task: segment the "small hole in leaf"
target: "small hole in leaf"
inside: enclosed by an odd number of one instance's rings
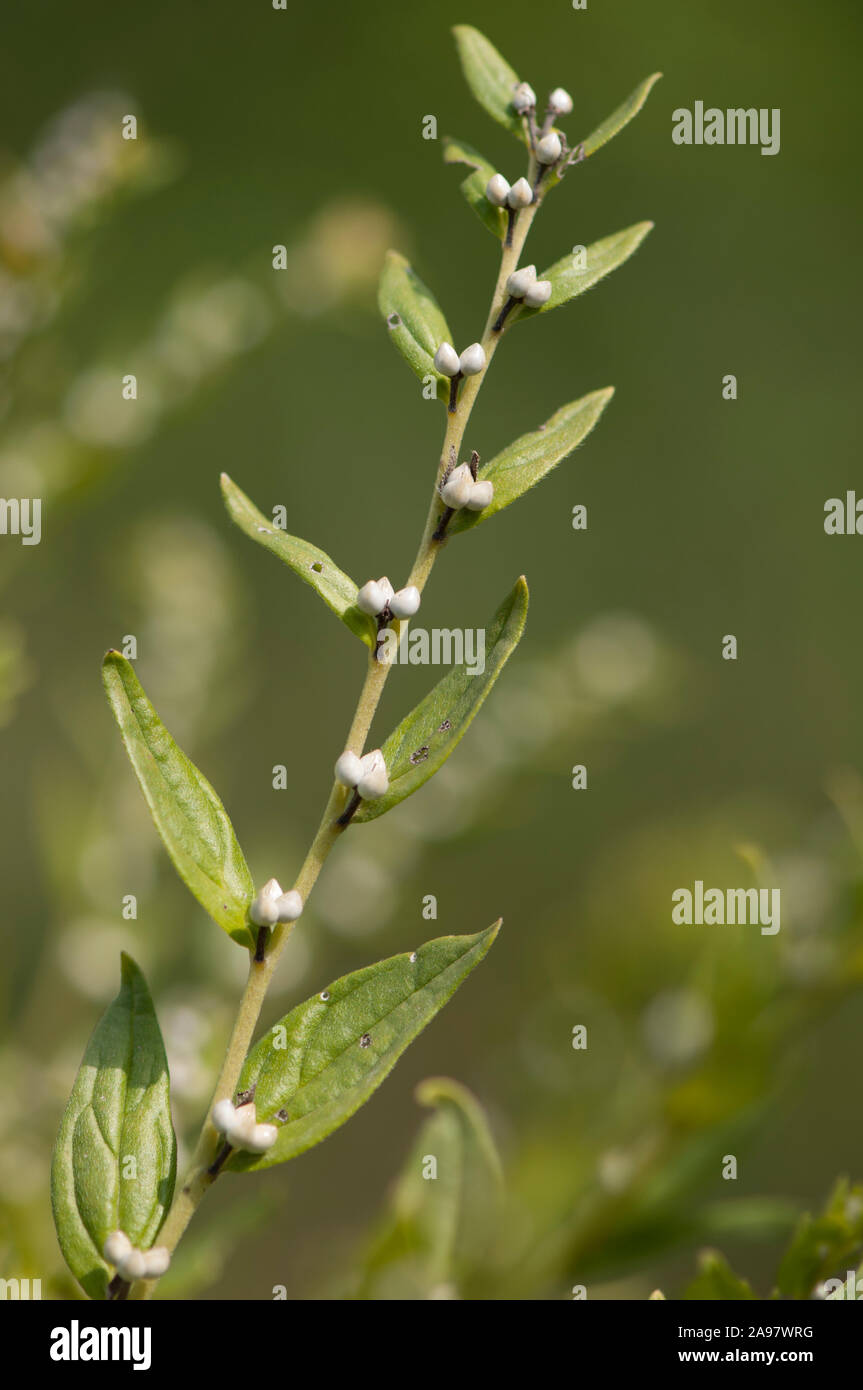
[[[448,731],[452,728],[451,722],[447,718],[438,726],[438,732],[443,732]]]
[[[314,572],[319,573],[323,573],[323,565],[319,562],[313,562],[310,567]]]
[[[387,324],[389,328],[393,329],[402,325],[402,319],[398,313],[392,312],[387,319]]]
[[[411,754],[409,760],[414,766],[422,763],[427,759],[429,752],[429,745],[423,745]]]
[[[371,1042],[371,1037],[369,1033],[363,1034],[359,1040],[359,1044],[361,1048],[366,1048],[370,1046]]]
[[[275,1117],[278,1120],[283,1123],[287,1122],[289,1117],[286,1109],[282,1108],[277,1113]]]

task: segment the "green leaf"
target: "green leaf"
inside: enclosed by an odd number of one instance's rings
[[[332,560],[324,551],[304,540],[288,534],[273,524],[224,472],[221,476],[221,487],[228,513],[236,525],[249,537],[266,548],[291,568],[302,580],[316,591],[332,611],[370,648],[375,646],[377,631],[375,621],[356,606],[357,586]]]
[[[446,1078],[432,1078],[421,1083],[416,1090],[417,1100],[435,1111],[423,1126],[398,1179],[387,1216],[364,1263],[360,1297],[367,1299],[426,1299],[446,1291],[450,1296],[470,1296],[470,1280],[479,1272],[499,1228],[502,1191],[501,1165],[485,1114],[474,1096],[463,1085]],[[434,1181],[427,1178],[430,1157],[436,1162]]]
[[[443,155],[445,163],[466,165],[474,171],[463,180],[460,186],[463,195],[488,229],[502,242],[505,238],[507,227],[507,217],[505,211],[488,200],[485,190],[496,169],[469,144],[448,137],[445,142]]]
[[[113,649],[106,654],[103,664],[103,682],[129,757],[159,833],[179,875],[200,904],[233,939],[247,948],[255,943],[246,915],[254,893],[253,880],[225,809],[211,785],[178,747],[149,701],[129,661]]]
[[[493,500],[482,512],[474,512],[464,507],[456,512],[449,523],[449,533],[456,534],[469,530],[508,506],[535,485],[582,442],[595,426],[613,394],[614,388],[604,388],[560,408],[540,429],[521,436],[478,471],[478,478],[492,480],[494,488]]]
[[[253,1090],[258,1121],[280,1125],[276,1145],[262,1155],[236,1151],[226,1165],[235,1170],[262,1169],[291,1159],[327,1137],[355,1113],[380,1085],[411,1042],[434,1017],[493,944],[500,922],[475,935],[434,939],[411,954],[401,954],[345,976],[329,986],[325,999],[318,993],[284,1016],[250,1053],[237,1086],[239,1091]],[[287,1121],[277,1118],[286,1111]]]
[[[581,268],[572,254],[562,258],[536,278],[552,281],[552,290],[549,300],[539,309],[520,307],[514,311],[512,318],[526,319],[555,308],[582,294],[625,262],[636,251],[655,224],[646,220],[594,243],[586,248],[586,268]]]
[[[722,1254],[712,1249],[702,1252],[699,1258],[699,1274],[686,1290],[684,1296],[685,1300],[715,1301],[750,1301],[756,1298],[748,1282],[736,1275]]]
[[[492,118],[526,143],[523,119],[513,110],[511,102],[514,89],[519,81],[517,74],[485,36],[472,26],[458,25],[453,28],[459,57],[465,78],[474,97]]]
[[[780,1296],[808,1300],[817,1284],[858,1262],[863,1249],[863,1185],[851,1186],[844,1177],[837,1182],[822,1213],[815,1216],[807,1213],[801,1217],[780,1265],[777,1277],[777,1289]]]
[[[498,610],[487,629],[485,637],[484,671],[471,674],[467,664],[456,665],[447,674],[398,726],[385,742],[382,749],[389,776],[389,789],[382,797],[361,803],[354,817],[356,823],[369,821],[383,814],[412,794],[430,778],[450,755],[467,730],[523,633],[528,605],[528,586],[522,576]]]
[[[449,400],[450,381],[435,368],[433,358],[442,341],[452,342],[452,335],[445,318],[432,293],[401,254],[391,250],[387,254],[380,279],[378,300],[380,311],[385,319],[391,340],[419,379],[432,375],[437,381],[437,393],[440,399]]]
[[[112,1272],[100,1254],[106,1238],[114,1230],[123,1230],[136,1248],[147,1249],[154,1243],[172,1199],[176,1172],[176,1142],[171,1121],[168,1068],[162,1037],[146,982],[136,964],[125,955],[121,957],[121,990],[96,1027],[87,1046],[61,1125],[53,1154],[51,1177],[52,1208],[61,1250],[72,1273],[92,1300],[104,1298]]]
[[[642,108],[653,86],[661,78],[662,73],[656,72],[643,81],[611,115],[605,120],[582,142],[585,157],[589,157],[618,133]]]

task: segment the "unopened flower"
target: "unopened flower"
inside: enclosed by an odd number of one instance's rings
[[[538,308],[548,302],[552,291],[552,282],[548,280],[536,280],[528,288],[524,296],[524,303],[527,307]]]
[[[141,1279],[159,1278],[166,1272],[170,1263],[170,1252],[164,1245],[143,1251],[133,1247],[130,1239],[123,1231],[118,1230],[109,1234],[104,1243],[102,1252],[105,1259],[116,1268],[118,1275],[129,1284]]]
[[[573,108],[573,100],[569,93],[561,87],[557,87],[551,93],[548,99],[548,110],[555,115],[567,115],[571,113]]]
[[[345,787],[355,787],[362,774],[361,760],[359,756],[347,749],[339,758],[335,765],[335,779]]]
[[[369,580],[359,589],[356,602],[358,607],[364,612],[372,616],[377,616],[386,608],[393,595],[393,588],[388,578],[384,576],[377,580]]]
[[[508,278],[506,288],[509,295],[514,298],[519,299],[524,298],[529,288],[536,281],[536,265],[528,265],[512,273]]]
[[[144,1252],[146,1278],[157,1278],[162,1276],[167,1270],[170,1264],[170,1252],[167,1247],[159,1246]]]
[[[493,496],[493,485],[491,480],[477,480],[473,485],[467,501],[465,505],[469,510],[480,511],[484,509],[491,503]]]
[[[275,901],[283,894],[281,887],[276,879],[272,878],[259,890],[249,909],[249,915],[252,922],[259,927],[275,925],[278,920],[278,912]]]
[[[380,749],[376,749],[363,756],[361,760],[362,768],[362,774],[357,784],[357,790],[362,799],[375,799],[385,794],[389,786],[389,781],[386,763]]]
[[[281,923],[291,922],[296,920],[301,916],[304,904],[300,893],[296,890],[289,890],[279,896],[275,904],[278,915],[277,920]]]
[[[230,1098],[218,1102],[214,1107],[212,1116],[214,1127],[225,1136],[226,1141],[231,1147],[255,1153],[264,1153],[275,1143],[278,1133],[276,1125],[257,1123],[256,1109],[254,1103],[250,1102],[235,1108]]]
[[[506,206],[510,188],[510,184],[502,174],[496,172],[489,181],[486,187],[486,199],[496,206],[501,207]]]
[[[443,375],[449,378],[456,376],[460,370],[459,357],[453,346],[444,340],[439,346],[433,359],[435,368]]]
[[[124,1232],[118,1230],[109,1234],[104,1243],[102,1254],[109,1263],[115,1266],[130,1253],[133,1247],[130,1239]]]
[[[541,164],[550,165],[557,163],[562,156],[562,145],[559,135],[553,130],[539,140],[536,147],[536,157]]]
[[[478,374],[486,367],[486,354],[480,342],[475,342],[462,352],[459,359],[460,369],[463,375],[468,376]]]
[[[419,590],[416,586],[411,585],[398,590],[390,601],[389,607],[392,615],[399,619],[405,619],[414,616],[420,607],[421,597]]]
[[[516,209],[527,207],[533,202],[533,191],[530,184],[525,177],[520,177],[510,190],[507,200],[509,207]]]
[[[447,506],[456,509],[465,506],[470,495],[474,482],[472,473],[468,464],[464,463],[454,468],[440,487],[439,491],[442,499]]]
[[[512,105],[517,114],[525,114],[536,107],[536,95],[531,86],[526,82],[520,82],[515,86],[512,98]]]

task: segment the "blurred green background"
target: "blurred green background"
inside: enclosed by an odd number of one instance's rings
[[[574,306],[511,333],[480,400],[467,440],[486,457],[584,392],[614,383],[618,392],[594,437],[519,506],[445,552],[422,608],[426,626],[481,626],[521,571],[532,585],[528,634],[484,712],[439,779],[384,821],[354,830],[333,856],[286,958],[267,1020],[340,973],[438,934],[477,931],[502,914],[505,928],[490,957],[352,1123],[285,1170],[221,1182],[202,1211],[179,1291],[238,1298],[344,1293],[417,1127],[414,1085],[431,1072],[458,1077],[485,1105],[505,1160],[510,1205],[478,1296],[563,1297],[580,1277],[596,1296],[638,1297],[686,1282],[698,1247],[717,1238],[763,1289],[795,1208],[820,1203],[838,1172],[863,1177],[863,1127],[853,1078],[863,1065],[860,789],[863,658],[853,619],[861,540],[823,534],[824,501],[857,486],[857,149],[852,113],[862,16],[842,0],[571,5],[308,6],[153,4],[135,10],[87,0],[78,6],[10,5],[0,66],[0,493],[44,498],[41,545],[0,538],[3,934],[0,1175],[2,1272],[40,1276],[68,1294],[47,1210],[49,1148],[89,1030],[117,987],[119,949],[129,949],[147,973],[166,1033],[180,1134],[194,1135],[243,977],[243,957],[188,900],[152,830],[100,688],[101,652],[135,633],[140,676],[168,726],[222,794],[256,877],[291,879],[317,822],[362,675],[362,652],[304,589],[229,525],[217,481],[226,469],[265,511],[284,503],[290,530],[317,542],[354,576],[407,574],[421,527],[444,422],[388,344],[374,307],[374,281],[387,244],[405,251],[441,300],[460,346],[480,335],[496,270],[496,249],[420,126],[428,113],[516,177],[516,146],[473,102],[459,72],[449,25],[475,23],[541,93],[560,82],[575,96],[569,134],[583,136],[653,69],[665,72],[640,117],[550,197],[528,245],[537,265],[646,217],[657,226],[635,259]],[[782,932],[672,928],[670,893],[697,878],[723,886],[782,885]],[[707,105],[781,108],[782,151],[673,145],[670,113],[699,99]],[[381,738],[438,673],[405,667],[390,681],[376,727]],[[138,402],[119,400],[123,374],[138,374]],[[118,139],[124,113],[138,115],[139,141]],[[570,790],[572,764],[588,764],[589,790]],[[723,1153],[739,1155],[737,1183],[720,1179]],[[588,1053],[571,1050],[572,1027],[590,1026]],[[570,529],[573,504],[589,507],[587,533]],[[273,764],[288,764],[289,791],[271,789]],[[738,662],[720,659],[723,634],[738,636]],[[722,401],[724,374],[738,376],[739,400]],[[288,247],[288,271],[271,270],[273,245]],[[427,893],[438,895],[438,922],[420,917]],[[137,922],[120,915],[127,893],[138,896]]]

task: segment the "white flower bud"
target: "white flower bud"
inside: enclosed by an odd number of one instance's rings
[[[362,758],[363,774],[357,786],[357,790],[363,799],[375,799],[385,794],[389,786],[389,782],[386,764],[381,751],[377,749],[367,754]]]
[[[527,290],[524,297],[524,302],[527,307],[538,308],[548,302],[552,291],[552,282],[548,280],[537,280]]]
[[[249,1152],[259,1154],[264,1153],[274,1145],[278,1136],[278,1130],[276,1126],[271,1124],[256,1124],[252,1130],[246,1135],[242,1147]]]
[[[541,164],[550,165],[558,162],[562,154],[562,144],[559,136],[556,132],[552,131],[539,140],[536,147],[536,157]]]
[[[143,1252],[145,1265],[145,1278],[158,1278],[165,1274],[170,1264],[170,1252],[166,1246],[157,1246]]]
[[[522,299],[530,286],[536,279],[536,266],[531,264],[516,271],[508,277],[506,288],[508,293],[512,298]]]
[[[486,187],[486,199],[496,206],[501,207],[506,205],[510,189],[510,184],[502,174],[496,172],[489,181]]]
[[[459,372],[459,358],[453,346],[444,340],[438,348],[433,359],[435,368],[445,376],[451,378]]]
[[[226,1098],[219,1101],[214,1105],[212,1115],[212,1123],[218,1132],[226,1135],[233,1125],[236,1112],[232,1101]]]
[[[362,773],[361,762],[359,756],[347,749],[336,762],[334,772],[336,780],[345,787],[355,787]]]
[[[299,892],[295,890],[289,890],[280,896],[276,901],[276,906],[278,913],[278,921],[282,923],[294,921],[301,916],[303,909],[303,900]]]
[[[464,463],[458,465],[449,475],[439,490],[442,499],[447,506],[457,510],[465,505],[472,489],[474,480],[469,465]]]
[[[385,601],[385,606],[389,603],[395,593],[392,585],[387,576],[382,576],[377,582],[383,592]]]
[[[510,190],[507,201],[509,206],[514,209],[528,207],[533,201],[533,190],[526,178],[520,177]]]
[[[409,618],[415,615],[420,606],[421,598],[420,592],[416,586],[411,585],[403,588],[396,592],[390,602],[390,610],[393,616],[399,619]]]
[[[474,483],[466,505],[469,510],[480,511],[484,509],[491,503],[493,496],[493,483],[489,480],[481,480]]]
[[[252,1132],[257,1122],[256,1109],[253,1101],[235,1108],[232,1122],[226,1134],[229,1143],[234,1147],[244,1147],[244,1141]]]
[[[129,1237],[122,1230],[116,1230],[108,1235],[104,1243],[102,1253],[107,1262],[116,1266],[131,1253],[132,1247]]]
[[[548,110],[555,115],[567,115],[571,113],[573,109],[573,100],[569,93],[561,87],[557,87],[551,93],[548,99]]]
[[[278,919],[275,905],[276,899],[281,895],[282,890],[277,880],[272,878],[260,889],[249,910],[250,919],[256,926],[273,926]]]
[[[133,1249],[117,1263],[117,1268],[121,1278],[130,1283],[145,1277],[146,1265],[144,1254],[137,1249]]]
[[[512,105],[517,114],[524,114],[536,107],[536,95],[531,86],[526,82],[520,82],[515,86],[512,98]]]
[[[485,368],[486,362],[486,354],[480,343],[475,342],[462,352],[459,360],[461,373],[465,376],[477,374]]]
[[[356,602],[361,611],[372,616],[377,616],[386,606],[387,596],[378,581],[370,580],[359,589]]]

